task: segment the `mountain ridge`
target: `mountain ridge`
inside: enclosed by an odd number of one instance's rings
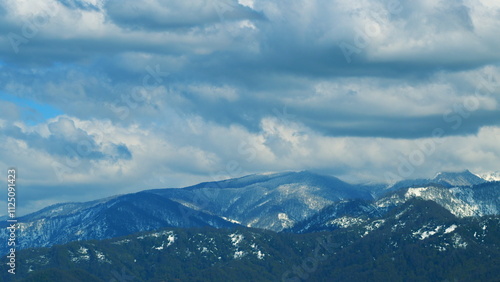
[[[229,228],[240,225],[265,229],[279,232],[285,230],[300,233],[349,227],[351,223],[362,222],[383,214],[415,197],[434,201],[459,217],[492,215],[499,214],[499,183],[480,181],[470,176],[471,172],[444,174],[438,179],[446,184],[425,184],[421,186],[400,188],[375,196],[383,187],[352,185],[334,177],[321,175],[307,171],[266,174],[256,174],[228,180],[201,183],[183,188],[169,188],[148,190],[81,203],[68,203],[56,204],[20,218],[19,225],[19,248],[50,246],[73,241],[91,239],[105,239],[140,231],[153,230],[164,227],[193,227],[210,226],[220,228]],[[483,182],[477,185],[451,187],[449,183],[464,183],[465,180]],[[8,235],[6,229],[1,228],[0,237],[5,239]],[[292,228],[300,224],[305,225],[297,229]],[[5,246],[1,251],[6,252]]]
[[[500,255],[499,216],[476,218],[458,218],[434,202],[418,199],[412,199],[380,218],[372,219],[361,224],[328,232],[309,234],[278,233],[265,230],[242,227],[224,229],[206,228],[166,228],[98,241],[94,240],[69,243],[48,248],[28,249],[19,252],[19,269],[15,281],[55,281],[54,276],[69,281],[82,281],[80,277],[85,277],[86,281],[110,281],[117,278],[117,273],[138,281],[186,280],[193,281],[298,281],[306,279],[313,281],[424,281],[435,280],[440,281],[460,279],[464,281],[493,281],[500,276],[498,265]],[[4,270],[1,275],[5,277],[8,273]]]

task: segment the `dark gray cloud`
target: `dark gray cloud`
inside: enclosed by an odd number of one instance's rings
[[[76,127],[74,121],[68,118],[61,117],[56,120],[47,124],[48,136],[43,136],[38,132],[26,132],[21,128],[14,125],[4,127],[1,131],[3,135],[23,141],[31,148],[39,150],[55,156],[70,159],[75,159],[88,161],[95,160],[131,160],[133,156],[125,144],[109,144],[111,149],[104,151],[102,145],[96,142],[95,137],[80,128]]]
[[[116,24],[126,28],[150,30],[148,31],[171,29],[182,29],[215,24],[227,21],[247,20],[264,20],[263,14],[241,5],[237,1],[231,0],[200,0],[178,1],[166,0],[168,1],[150,1],[147,3],[130,0],[109,0],[105,2],[104,8],[109,19]]]
[[[88,11],[98,11],[99,9],[99,7],[91,3],[85,1],[75,0],[58,0],[58,2],[71,9],[78,9]]]

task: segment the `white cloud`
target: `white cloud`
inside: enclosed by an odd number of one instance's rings
[[[425,154],[425,164],[415,165],[410,177],[426,177],[439,170],[468,168],[477,173],[493,170],[500,155],[498,142],[500,90],[498,19],[500,8],[498,1],[401,1],[396,7],[383,0],[343,1],[310,0],[288,1],[243,0],[228,2],[186,1],[63,1],[9,1],[0,3],[2,31],[0,50],[0,90],[18,98],[53,106],[65,114],[33,125],[25,116],[26,110],[4,100],[0,106],[0,158],[2,167],[18,165],[28,190],[34,193],[41,186],[51,191],[30,200],[39,204],[62,199],[80,199],[84,186],[95,186],[93,197],[167,186],[182,186],[209,179],[215,174],[222,177],[234,177],[253,172],[312,169],[334,174],[350,180],[383,181],[385,172],[397,172],[400,163],[423,150],[418,144],[435,144],[434,152]],[[26,23],[49,10],[48,17],[19,47],[19,54],[15,54],[7,35],[12,32],[22,36]],[[339,46],[344,42],[356,47],[349,64]],[[61,183],[54,171],[54,164],[66,165]],[[431,133],[440,126],[446,134],[443,139],[431,139]],[[155,81],[151,70],[158,67],[164,76]],[[144,80],[157,83],[154,87],[144,88]],[[463,112],[464,105],[474,106],[472,110]],[[65,191],[62,186],[74,187],[75,191]],[[456,117],[461,122],[455,130]],[[55,195],[64,190],[65,196]],[[480,95],[474,94],[481,87]]]
[[[178,126],[183,127],[187,124],[196,124],[182,131],[175,128],[162,132],[159,128],[134,125],[125,127],[114,124],[107,120],[82,120],[70,117],[60,117],[48,122],[51,136],[55,134],[71,139],[79,130],[92,137],[98,147],[98,151],[111,155],[115,144],[123,144],[131,153],[132,159],[118,159],[108,158],[87,160],[80,154],[62,156],[52,155],[30,143],[30,139],[22,140],[6,136],[2,137],[1,150],[2,167],[15,166],[19,168],[22,181],[27,187],[26,193],[41,186],[68,186],[95,185],[108,187],[109,191],[101,191],[99,195],[109,195],[165,186],[179,186],[191,184],[214,176],[235,177],[254,172],[313,169],[332,173],[350,181],[385,181],[385,174],[389,172],[397,175],[402,158],[411,161],[410,155],[417,151],[422,151],[425,158],[423,164],[413,164],[414,171],[410,177],[428,177],[441,169],[444,161],[447,169],[454,170],[463,169],[465,163],[474,172],[481,173],[496,165],[500,155],[500,149],[497,138],[500,133],[500,127],[485,127],[476,135],[435,139],[399,139],[364,137],[330,137],[319,134],[297,123],[284,123],[274,118],[263,119],[260,132],[252,133],[239,126],[224,127],[203,121],[198,117]],[[45,126],[25,126],[28,132],[46,132]],[[423,142],[432,143],[434,148],[430,154],[418,146]],[[80,199],[81,191],[68,192],[64,199]],[[45,197],[36,199],[43,202],[55,196],[48,192]],[[203,138],[198,142],[185,142]]]

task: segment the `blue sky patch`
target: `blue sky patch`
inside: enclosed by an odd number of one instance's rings
[[[2,92],[1,95],[0,101],[7,101],[13,103],[17,105],[21,111],[23,121],[27,123],[32,125],[37,124],[46,120],[63,114],[63,112],[51,105],[44,103],[40,103],[29,99],[17,97],[13,95]]]

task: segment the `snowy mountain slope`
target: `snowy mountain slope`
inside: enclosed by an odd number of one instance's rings
[[[188,218],[183,215],[189,209],[173,201],[154,194],[141,192],[84,203],[78,203],[58,204],[44,209],[38,212],[19,218],[19,228],[17,232],[18,242],[17,248],[38,247],[43,247],[80,240],[110,238],[147,230],[153,230],[164,227],[199,227],[203,226],[224,227],[231,227],[235,225],[219,217],[201,212],[197,212]],[[8,232],[3,227],[0,231],[0,238],[7,240]],[[3,245],[0,250],[6,252],[7,245]],[[5,227],[5,222],[0,226]]]
[[[447,187],[462,186],[470,186],[479,184],[487,182],[486,180],[472,173],[469,170],[465,170],[461,172],[440,172],[436,174],[434,178],[424,179],[425,178],[413,179],[405,179],[397,182],[393,184],[387,186],[381,189],[376,190],[374,194],[376,198],[380,198],[393,192],[397,191],[401,189],[413,187],[423,187],[434,186],[439,185]]]
[[[116,277],[113,273],[124,273],[131,278],[124,281],[277,281],[279,276],[287,270],[288,264],[284,263],[301,258],[300,251],[314,247],[316,237],[295,239],[291,236],[267,231],[246,228],[230,229],[195,228],[189,229],[174,229],[170,228],[151,232],[145,232],[123,237],[100,241],[75,242],[62,246],[55,246],[50,249],[34,249],[22,251],[19,256],[23,258],[19,264],[18,277],[25,277],[30,273],[32,281],[42,281],[38,275],[46,275],[43,271],[53,269],[70,271],[80,269],[92,274],[92,281],[116,281]],[[269,266],[274,270],[269,272]]]
[[[476,217],[492,215],[500,215],[500,182],[489,182],[473,186],[446,187],[439,185],[433,185],[421,187],[404,188],[388,194],[386,196],[372,202],[355,200],[345,201],[333,204],[325,208],[316,214],[298,223],[285,231],[297,233],[305,233],[339,229],[362,224],[368,220],[380,217],[395,208],[404,204],[413,199],[419,199],[431,201],[439,205],[457,217]]]
[[[445,186],[468,186],[477,185],[486,182],[485,180],[472,173],[468,170],[460,172],[441,172],[436,175],[431,181],[431,183],[441,184]]]
[[[254,175],[225,181],[204,183],[183,189],[162,189],[149,191],[173,200],[194,209],[221,216],[235,221],[247,226],[279,231],[292,226],[296,223],[316,213],[325,207],[335,202],[348,199],[372,199],[370,192],[357,186],[351,185],[331,176],[324,176],[304,171],[264,175]]]
[[[18,234],[18,248],[49,246],[78,240],[111,238],[136,232],[171,226],[176,227],[195,227],[199,226],[230,227],[241,222],[246,225],[275,230],[293,226],[295,222],[312,215],[324,207],[336,201],[352,198],[371,198],[369,192],[354,187],[333,177],[317,175],[308,172],[256,175],[216,182],[203,183],[182,189],[169,189],[153,190],[107,198],[90,202],[57,204],[20,218]],[[9,232],[4,228],[0,232],[0,238],[7,238]],[[1,222],[0,226],[4,227],[6,222]],[[6,246],[0,249],[5,252]]]
[[[342,201],[331,205],[321,210],[321,211],[307,219],[298,223],[291,228],[284,230],[285,232],[298,233],[305,233],[335,230],[339,228],[347,228],[355,225],[359,225],[373,218],[381,217],[385,211],[385,210],[380,209],[370,201],[356,200],[351,200],[347,201]]]
[[[374,219],[358,226],[349,227],[343,232],[354,232],[358,234],[360,240],[354,240],[324,262],[325,266],[312,274],[309,278],[313,281],[327,277],[332,281],[496,281],[500,275],[500,269],[496,266],[500,261],[499,252],[500,218],[497,216],[458,218],[434,202],[413,198],[404,204],[393,209],[382,218]]]
[[[494,181],[500,181],[500,171],[495,171],[497,172],[493,172],[485,173],[481,174],[480,177],[487,181],[493,182]]]
[[[61,281],[47,278],[65,277],[68,282],[73,278],[88,277],[84,281],[110,281],[118,277],[126,277],[130,281],[258,281],[398,281],[494,281],[500,276],[498,265],[500,254],[500,217],[458,218],[434,202],[412,198],[402,205],[395,208],[380,218],[328,232],[305,234],[277,233],[263,230],[240,227],[234,229],[192,228],[170,228],[100,241],[75,242],[49,248],[24,250],[19,252],[19,266],[17,278],[23,281]],[[2,271],[4,277],[9,274]]]
[[[486,182],[486,180],[472,173],[468,169],[461,172],[438,172],[434,178],[426,179],[407,179],[399,181],[388,187],[388,191],[395,191],[403,188],[414,187],[424,187],[437,184],[442,185],[447,187],[460,186],[470,186],[480,184]]]
[[[433,186],[409,188],[400,190],[377,201],[376,205],[381,208],[388,208],[402,204],[411,198],[419,198],[433,201],[445,208],[458,217],[494,215],[498,215],[500,210],[500,182],[492,182],[473,186],[469,186],[453,187],[449,188],[441,186]]]
[[[430,200],[442,206],[458,217],[498,215],[500,203],[500,182],[488,182],[477,185],[450,187],[451,183],[471,183],[478,180],[470,175],[470,171],[459,174],[440,174],[436,180],[446,184],[435,184],[418,187],[404,188],[394,191],[379,199],[373,199],[369,186],[351,185],[334,177],[318,175],[310,172],[288,172],[274,174],[254,175],[217,182],[209,182],[179,189],[159,189],[124,195],[83,203],[70,203],[54,205],[21,218],[18,233],[18,248],[49,246],[78,240],[110,238],[140,231],[153,230],[164,227],[188,227],[211,226],[216,228],[243,225],[277,231],[285,230],[302,233],[343,228],[361,224],[367,220],[379,217],[414,198]],[[0,238],[7,239],[8,234],[6,228],[1,228]],[[1,222],[1,227],[6,227],[6,222]],[[5,244],[0,250],[6,252]],[[378,185],[374,189],[381,189]]]

